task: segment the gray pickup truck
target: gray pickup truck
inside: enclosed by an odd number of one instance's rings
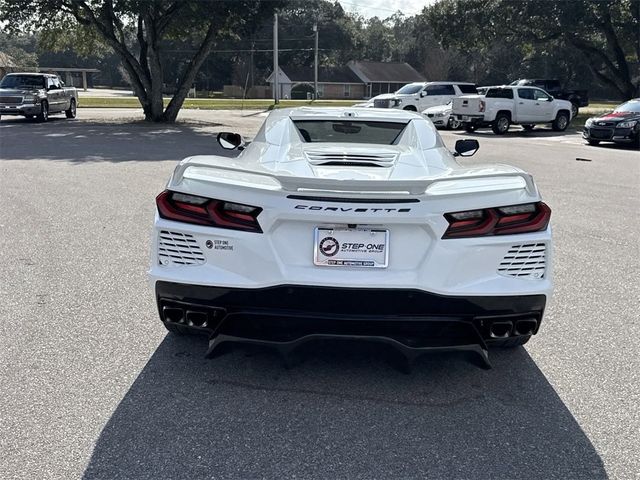
[[[38,73],[10,73],[4,77],[0,83],[0,116],[5,115],[19,115],[29,118],[35,117],[42,122],[46,122],[50,114],[65,113],[67,118],[75,118],[78,101],[78,97],[76,89],[72,87],[66,87],[57,75]]]

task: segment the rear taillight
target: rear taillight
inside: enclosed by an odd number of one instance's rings
[[[480,100],[482,101],[479,102],[479,112],[484,112],[485,110],[485,105],[486,107],[485,101]]]
[[[213,199],[165,190],[157,196],[156,203],[160,217],[165,219],[194,224],[252,232],[263,233],[256,218],[262,210],[261,208],[230,202]]]
[[[550,208],[543,202],[525,204],[449,213],[444,215],[449,225],[442,238],[445,239],[510,234],[527,233],[545,230],[549,222],[551,214]]]

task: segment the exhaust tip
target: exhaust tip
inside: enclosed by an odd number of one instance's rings
[[[187,324],[190,326],[205,327],[207,323],[207,313],[205,312],[187,310],[186,315]]]
[[[175,323],[184,323],[184,311],[180,308],[163,306],[163,318],[166,322]]]
[[[520,320],[515,323],[514,333],[517,335],[532,335],[535,331],[537,327],[537,321],[533,319],[528,319],[524,320]]]
[[[513,323],[506,321],[499,321],[493,322],[490,326],[489,331],[491,338],[503,338],[507,337],[511,334],[513,327]]]

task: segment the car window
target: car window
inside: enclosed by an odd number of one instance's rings
[[[636,112],[640,113],[640,100],[631,100],[617,107],[614,111],[617,112]]]
[[[438,95],[455,95],[455,91],[452,85],[429,85],[426,89],[427,93],[431,96]]]
[[[467,94],[473,94],[477,93],[477,90],[476,85],[470,84],[458,84],[458,87],[462,93]]]
[[[519,98],[529,100],[534,100],[534,90],[529,88],[519,88],[518,90],[518,94]]]
[[[548,101],[551,97],[545,92],[541,90],[534,90],[533,94],[535,100]]]
[[[418,93],[421,89],[422,91],[423,85],[421,84],[409,84],[399,89],[396,93],[399,94],[413,94]]]
[[[298,120],[293,122],[306,143],[326,142],[337,143],[360,143],[381,144],[392,145],[406,126],[406,123],[392,122],[354,121],[332,120]]]
[[[44,81],[44,77],[35,75],[6,75],[0,84],[0,88],[8,88],[12,89],[27,88],[44,88],[45,84]]]
[[[512,89],[502,88],[493,88],[488,90],[485,96],[488,98],[500,98],[513,99],[513,91]]]

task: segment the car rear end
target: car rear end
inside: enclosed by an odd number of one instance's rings
[[[467,124],[478,125],[483,123],[485,119],[486,101],[484,95],[464,95],[459,97],[454,98],[452,102],[452,114],[460,123]]]
[[[266,184],[259,188],[208,182],[216,174],[198,168],[186,172],[179,188],[165,191],[158,198],[154,232],[151,276],[161,319],[171,329],[199,331],[210,335],[214,343],[235,340],[276,345],[294,345],[314,338],[355,337],[389,341],[411,352],[427,349],[479,349],[484,352],[488,343],[527,338],[538,331],[551,289],[551,231],[548,225],[550,212],[523,177],[515,176],[418,184],[414,182],[371,188],[364,195],[360,184],[294,188]],[[487,189],[501,183],[506,188],[496,193]]]

